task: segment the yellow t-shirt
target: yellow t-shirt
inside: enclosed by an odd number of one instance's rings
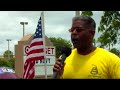
[[[66,58],[65,63],[64,70],[62,75],[61,78],[65,79],[69,78],[67,79],[96,79],[94,78],[99,79],[116,78],[120,78],[120,58],[115,55],[116,54],[111,53],[108,51],[104,49],[100,48],[97,47],[96,50],[95,49],[92,53],[85,55],[81,55],[77,53],[77,49],[73,49],[71,54],[70,56]]]

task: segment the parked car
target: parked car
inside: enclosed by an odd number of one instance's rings
[[[15,75],[15,71],[11,68],[7,67],[0,67],[0,79],[17,79],[18,78],[16,74]]]

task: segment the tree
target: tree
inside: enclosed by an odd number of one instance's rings
[[[10,67],[9,61],[4,59],[0,59],[0,67],[3,66]]]
[[[120,51],[115,48],[113,48],[109,51],[117,55],[118,57],[120,55]]]
[[[96,46],[96,39],[94,37],[93,42],[94,46]]]
[[[14,69],[15,69],[15,58],[11,58],[9,61],[10,67]]]
[[[5,59],[12,59],[13,57],[13,52],[9,50],[6,50],[3,55]]]
[[[4,58],[0,58],[0,67],[3,66],[9,67],[14,69],[15,67],[15,58],[9,59],[11,60],[7,60]]]
[[[93,12],[91,11],[82,11],[81,15],[86,16],[93,16]]]
[[[120,28],[120,15],[119,11],[104,11],[103,14],[102,18],[101,16],[100,26],[98,28],[98,32],[101,32],[102,33],[100,37],[98,39],[99,43],[100,41],[100,46],[103,47],[109,47],[109,51],[110,49],[111,44],[112,46],[116,44],[118,42],[119,43],[118,39],[119,41],[120,39],[119,34],[120,36],[120,30],[119,32]]]
[[[68,47],[71,48],[72,46],[70,42],[70,41],[64,39],[59,37],[57,38],[53,37],[49,37],[49,38],[53,44],[56,48],[56,57],[58,58],[61,54],[61,49],[64,45],[64,47]]]

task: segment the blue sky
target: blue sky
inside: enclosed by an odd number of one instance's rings
[[[2,55],[8,48],[8,41],[7,43],[6,39],[11,39],[10,44],[10,49],[14,54],[14,45],[18,44],[18,42],[23,36],[23,28],[21,24],[20,26],[20,22],[25,21],[23,22],[28,22],[28,25],[25,25],[25,35],[30,34],[34,34],[35,31],[37,26],[37,23],[41,14],[41,11],[0,11],[0,37],[1,35],[0,42],[0,55]],[[72,17],[76,16],[75,15],[75,11],[46,11],[44,12],[45,26],[45,34],[49,37],[60,37],[65,39],[70,40],[70,32],[69,34],[68,30],[71,26]],[[102,14],[103,14],[102,11],[94,11],[93,14],[94,14],[93,17],[95,19],[97,26],[99,25]],[[96,31],[95,38],[99,37],[100,34]],[[119,47],[117,44],[115,47]],[[97,27],[96,30],[97,31]]]

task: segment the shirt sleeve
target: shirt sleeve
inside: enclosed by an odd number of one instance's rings
[[[112,79],[120,79],[120,58],[114,54],[112,54],[110,55],[109,68],[109,72]]]

